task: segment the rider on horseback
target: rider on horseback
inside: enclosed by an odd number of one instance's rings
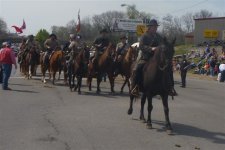
[[[41,49],[39,44],[36,42],[33,35],[29,35],[27,40],[25,44],[20,46],[22,47],[23,45],[23,50],[24,48],[23,52],[21,52],[22,59],[21,57],[20,63],[22,63],[25,58],[27,54],[30,50],[34,49],[36,51],[34,51],[36,55],[36,58],[40,58],[40,49]],[[36,61],[37,65],[39,63],[39,59],[37,59]]]
[[[72,34],[70,36],[70,45],[68,47],[70,51],[69,56],[69,61],[67,62],[71,63],[74,59],[84,47],[84,43],[82,43],[81,38],[81,36],[80,35],[74,36],[76,35]]]
[[[116,47],[116,51],[115,62],[115,68],[116,68],[114,76],[115,75],[116,77],[121,70],[121,66],[122,58],[126,52],[127,48],[129,48],[129,44],[126,42],[127,38],[125,35],[122,35],[120,38],[121,42],[118,43]]]
[[[132,95],[137,96],[139,95],[139,85],[143,84],[141,83],[143,79],[142,75],[142,71],[144,66],[153,55],[155,50],[156,52],[158,49],[159,44],[162,42],[162,37],[156,32],[159,25],[155,19],[152,19],[147,26],[148,28],[145,34],[141,37],[140,44],[140,50],[142,51],[140,60],[137,63],[133,70],[132,87],[133,88],[131,92]],[[175,85],[171,82],[173,82],[173,77],[170,71],[168,79],[169,77],[168,84],[170,85],[171,89],[169,89],[169,94],[173,96],[176,95],[176,90],[175,92],[173,85]]]
[[[104,51],[107,47],[109,45],[110,41],[108,37],[108,33],[107,29],[102,29],[100,32],[101,35],[95,39],[94,43],[93,44],[96,48],[96,50],[94,58],[94,64],[97,64],[99,57]]]
[[[45,55],[44,57],[44,61],[47,66],[49,62],[49,59],[51,55],[56,49],[60,47],[58,42],[57,37],[55,34],[53,34],[49,35],[49,38],[45,41],[44,46],[46,49]]]

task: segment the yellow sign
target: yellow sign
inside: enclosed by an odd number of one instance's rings
[[[140,36],[144,34],[146,30],[146,25],[137,25],[136,32],[138,36]]]
[[[219,31],[217,30],[204,30],[204,37],[207,38],[217,38],[219,35]]]

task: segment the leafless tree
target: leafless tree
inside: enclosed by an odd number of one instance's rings
[[[187,13],[181,17],[184,25],[185,31],[188,33],[193,32],[194,28],[194,21],[193,14],[191,13]]]
[[[113,24],[113,18],[124,18],[125,14],[123,12],[113,11],[108,11],[99,15],[94,15],[92,19],[93,25],[93,26],[99,30],[103,28],[107,28],[106,29],[110,30]]]
[[[200,11],[195,13],[194,16],[195,19],[200,18],[208,18],[213,16],[213,13],[208,11],[209,10],[200,10]]]

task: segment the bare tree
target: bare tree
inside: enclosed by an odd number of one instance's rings
[[[63,41],[68,40],[69,40],[69,32],[67,28],[62,26],[58,27],[59,26],[52,26],[51,29],[52,29],[52,33],[56,34],[59,40]]]
[[[6,35],[7,33],[7,26],[6,22],[2,19],[0,17],[0,35],[3,36],[1,35]]]
[[[124,18],[125,14],[123,12],[113,11],[108,11],[99,15],[94,15],[92,19],[93,23],[93,26],[99,30],[103,28],[105,28],[109,30],[110,30],[111,26],[112,28],[113,22],[113,18]]]
[[[176,17],[175,18],[171,15],[169,14],[163,18],[162,23],[162,35],[164,35],[170,39],[171,40],[176,37],[176,43],[181,44],[185,43],[184,42],[184,35],[185,33],[182,27],[182,24],[181,19]]]
[[[200,10],[200,11],[195,13],[194,16],[195,19],[200,18],[208,18],[213,16],[213,13],[208,11],[209,10]]]
[[[188,33],[193,32],[194,28],[194,23],[193,14],[191,13],[186,13],[186,14],[182,16],[182,20],[185,28],[185,31]]]

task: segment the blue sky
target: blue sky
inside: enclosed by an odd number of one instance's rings
[[[188,12],[195,12],[199,11],[203,9],[210,11],[219,16],[225,16],[225,0],[135,0],[137,1],[131,0],[0,0],[0,17],[4,19],[7,24],[10,31],[13,32],[14,30],[10,27],[13,25],[22,25],[22,21],[24,18],[27,25],[27,28],[24,33],[25,35],[30,34],[36,34],[38,30],[42,28],[46,29],[50,31],[51,26],[55,25],[60,26],[64,26],[70,21],[77,18],[77,13],[80,8],[81,19],[85,17],[92,17],[93,15],[100,14],[107,11],[111,10],[122,11],[126,12],[126,8],[120,5],[124,3],[130,5],[135,4],[138,11],[142,11],[154,14],[159,18],[164,16],[169,13],[174,16],[180,16]]]

